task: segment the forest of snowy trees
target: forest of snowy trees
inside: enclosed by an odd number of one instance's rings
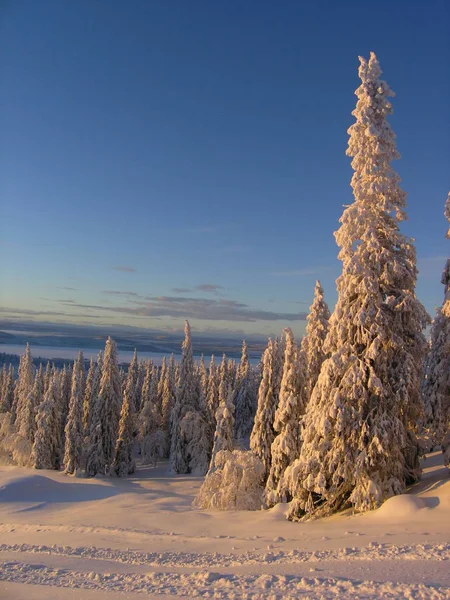
[[[35,369],[28,345],[17,370],[4,366],[0,373],[0,461],[40,469],[63,469],[66,474],[92,477],[98,475],[129,476],[140,465],[153,465],[166,459],[172,474],[197,474],[205,477],[194,506],[213,509],[267,509],[280,502],[289,502],[288,518],[296,520],[328,515],[351,505],[357,512],[373,509],[420,478],[420,457],[432,447],[442,447],[446,466],[450,464],[450,258],[443,270],[444,300],[432,324],[429,344],[423,334],[431,319],[415,294],[417,271],[414,241],[400,232],[399,224],[406,218],[406,195],[390,162],[399,158],[394,135],[387,118],[392,112],[390,87],[382,79],[377,57],[372,53],[368,61],[361,57],[354,124],[350,127],[347,155],[352,158],[354,203],[345,207],[335,236],[343,271],[337,280],[338,299],[331,316],[319,281],[316,285],[303,339],[299,344],[289,328],[278,338],[269,340],[258,367],[251,366],[244,341],[240,364],[223,356],[220,363],[194,360],[190,326],[187,320],[180,362],[164,358],[161,366],[139,361],[136,352],[126,371],[119,366],[115,342],[109,337],[104,350],[87,367],[81,351],[73,366],[59,369],[48,363],[46,368]],[[443,212],[450,224],[450,193]]]

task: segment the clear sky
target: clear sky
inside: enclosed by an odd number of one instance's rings
[[[446,0],[349,1],[135,0],[128,2],[112,0],[0,0],[0,316],[55,321],[124,324],[163,329],[179,329],[185,317],[198,332],[216,328],[242,332],[278,333],[287,325],[301,335],[316,278],[321,279],[330,308],[336,300],[335,280],[341,270],[333,235],[344,204],[352,203],[350,162],[345,153],[357,85],[358,56],[376,52],[387,81],[396,93],[392,122],[402,159],[395,164],[408,194],[408,221],[401,229],[416,238],[420,273],[417,293],[430,312],[443,300],[440,274],[449,251],[443,208],[450,185],[450,3]]]

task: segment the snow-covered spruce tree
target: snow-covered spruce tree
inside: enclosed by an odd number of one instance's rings
[[[227,450],[231,451],[233,447],[234,411],[235,409],[233,401],[233,392],[228,380],[226,371],[222,369],[221,378],[219,385],[219,405],[216,411],[216,427],[214,435],[213,446],[209,469],[209,473],[215,469],[215,460],[218,453],[223,450]]]
[[[215,364],[215,358],[213,354],[211,356],[208,374],[208,391],[206,401],[206,405],[209,416],[209,419],[214,428],[216,424],[215,419],[215,413],[218,407],[218,376],[219,378],[218,370]]]
[[[57,382],[56,378],[52,378],[43,400],[37,409],[36,422],[37,427],[30,461],[32,466],[37,469],[50,469],[59,470],[61,463],[60,413],[59,412]]]
[[[86,436],[89,434],[90,424],[95,403],[97,399],[100,387],[101,373],[103,359],[102,356],[102,352],[99,352],[96,364],[92,356],[86,381],[86,382],[83,406],[83,429]]]
[[[140,406],[140,397],[138,397],[139,379],[139,365],[137,355],[137,351],[135,348],[134,353],[127,372],[125,388],[128,388],[130,396],[128,400],[133,413],[134,414],[139,410]]]
[[[122,402],[121,384],[117,358],[117,350],[115,342],[109,337],[106,343],[103,361],[99,393],[93,413],[93,418],[89,436],[86,469],[88,476],[94,476],[97,472],[108,474],[114,459]]]
[[[450,443],[450,437],[449,433],[450,423],[450,259],[448,259],[442,274],[441,282],[445,287],[444,299],[442,307],[438,309],[437,313],[432,325],[431,334],[431,345],[426,367],[426,371],[422,387],[422,392],[425,408],[425,428],[429,430],[433,445],[442,443],[444,455]],[[444,214],[450,224],[450,194],[449,192],[445,205]],[[445,237],[450,238],[450,227]]]
[[[314,299],[307,317],[306,335],[302,341],[301,348],[305,355],[307,374],[307,398],[309,399],[318,378],[322,364],[325,358],[323,347],[326,336],[328,332],[330,313],[328,306],[324,299],[323,289],[319,281],[316,281],[314,292]]]
[[[204,476],[208,468],[210,455],[210,431],[205,415],[201,412],[200,399],[200,383],[194,369],[190,325],[186,320],[185,329],[185,339],[182,345],[182,355],[177,395],[172,414],[170,461],[171,470],[176,473],[192,473]]]
[[[59,380],[58,395],[60,416],[61,438],[64,446],[65,443],[65,427],[67,420],[69,409],[69,404],[71,395],[72,379],[73,368],[65,365],[59,373]],[[59,372],[55,369],[56,373]]]
[[[278,406],[276,411],[273,425],[276,435],[271,447],[271,466],[265,489],[265,495],[266,505],[270,507],[282,501],[291,500],[284,477],[285,469],[298,457],[300,449],[300,420],[305,411],[308,398],[306,390],[306,358],[304,352],[298,349],[291,328],[284,329],[286,340],[283,373]]]
[[[161,400],[162,426],[164,431],[167,433],[169,446],[170,444],[170,438],[172,414],[173,407],[175,403],[175,398],[176,392],[174,382],[173,370],[169,362],[169,366],[161,380],[162,383]]]
[[[250,435],[253,425],[256,409],[256,390],[254,384],[254,378],[249,364],[247,346],[244,339],[242,347],[242,355],[236,378],[235,413],[234,435],[237,440],[242,440]]]
[[[271,465],[271,446],[275,437],[275,433],[273,426],[276,408],[277,408],[274,390],[274,364],[276,361],[276,355],[278,351],[278,346],[269,338],[268,345],[263,356],[262,379],[259,387],[258,396],[258,404],[253,427],[250,438],[250,448],[263,462],[265,472],[264,483],[267,479]]]
[[[41,403],[43,399],[43,374],[42,365],[41,365],[35,376],[32,391],[29,393],[25,402],[22,406],[20,414],[17,415],[16,424],[16,428],[19,435],[30,444],[30,453],[31,451],[31,447],[34,442],[36,427],[36,412],[37,408]]]
[[[83,353],[80,351],[77,359],[74,364],[72,375],[71,395],[69,403],[69,411],[67,421],[65,427],[65,445],[64,460],[65,472],[69,474],[74,474],[81,469],[83,462],[82,458],[83,452],[84,429],[83,426],[83,372],[84,360]]]
[[[4,380],[2,392],[2,397],[0,407],[0,413],[5,412],[10,412],[13,404],[14,398],[14,383],[15,385],[14,368],[10,364],[6,378]]]
[[[158,379],[157,392],[157,404],[159,408],[161,415],[162,413],[163,395],[164,381],[168,368],[166,357],[164,356],[162,360],[161,368]]]
[[[134,402],[133,398],[136,388],[132,377],[129,376],[124,394],[120,417],[119,428],[115,451],[113,466],[114,471],[118,477],[126,476],[134,473],[135,469],[135,462],[133,456],[134,434],[135,427],[134,408],[132,405]]]
[[[18,369],[18,377],[15,386],[13,403],[11,408],[12,420],[14,423],[22,411],[22,405],[26,403],[28,396],[32,390],[34,379],[34,372],[35,372],[29,344],[27,342],[25,353],[21,356]],[[20,423],[16,423],[16,428],[20,427]]]
[[[343,264],[343,271],[337,282],[338,300],[329,324],[329,332],[324,344],[324,352],[330,355],[324,363],[302,422],[302,444],[299,458],[288,468],[286,475],[294,500],[291,504],[290,519],[330,514],[351,503],[358,512],[375,508],[388,497],[403,492],[407,481],[416,474],[416,454],[411,453],[414,437],[408,430],[420,412],[418,397],[420,369],[425,346],[422,330],[429,318],[414,292],[417,272],[414,242],[399,232],[398,221],[403,220],[406,194],[400,189],[398,176],[391,167],[391,161],[399,156],[395,146],[395,137],[387,120],[392,111],[389,97],[393,95],[387,84],[379,79],[381,71],[373,52],[368,62],[361,58],[359,74],[363,84],[355,91],[358,99],[354,115],[357,122],[349,128],[350,139],[347,154],[352,157],[354,203],[343,211],[340,228],[335,234],[340,250],[339,257]]]
[[[202,353],[201,357],[200,362],[198,366],[198,376],[200,380],[200,384],[202,395],[202,397],[206,400],[208,393],[208,373],[205,364],[204,356]]]
[[[50,362],[51,361],[47,361],[44,376],[44,396],[47,391],[49,387],[51,379],[52,379],[52,366]]]
[[[140,444],[142,463],[147,464],[156,465],[157,459],[167,457],[168,447],[168,431],[165,429],[162,411],[162,407],[166,400],[166,395],[168,390],[169,376],[168,368],[165,360],[161,372],[161,376],[159,380],[157,374],[157,367],[148,361],[146,368],[146,375],[144,380],[142,396],[142,405],[138,420],[138,440]]]

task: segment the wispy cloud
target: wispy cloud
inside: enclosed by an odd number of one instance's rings
[[[128,304],[119,306],[70,303],[71,308],[77,308],[83,311],[89,311],[125,314],[132,316],[149,317],[187,318],[205,320],[241,322],[270,321],[297,321],[306,319],[306,313],[281,313],[254,308],[238,301],[212,298],[191,298],[183,296],[147,296],[134,300],[130,300]]]
[[[117,271],[130,273],[132,272],[136,272],[136,269],[130,266],[124,265],[117,265],[110,267],[114,270],[118,270]]]
[[[76,291],[76,288],[65,286],[59,286],[57,289],[68,291]]]
[[[191,288],[173,288],[172,291],[177,294],[184,293],[193,293],[197,291],[202,291],[200,292],[208,293],[219,294],[220,290],[226,289],[221,285],[206,283],[196,285]]]
[[[195,290],[211,293],[218,293],[219,290],[224,290],[223,286],[212,284],[204,283],[206,284],[202,284],[195,286]]]
[[[103,290],[101,293],[105,295],[115,296],[124,297],[140,297],[138,296],[140,295],[135,292],[126,291],[108,290]]]

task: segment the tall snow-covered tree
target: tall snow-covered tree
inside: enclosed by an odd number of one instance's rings
[[[101,375],[103,359],[102,352],[100,351],[97,358],[97,362],[94,361],[93,357],[91,358],[85,388],[83,407],[83,428],[86,436],[89,434],[90,425],[94,408],[98,395],[100,387]]]
[[[264,481],[268,477],[271,465],[271,447],[275,437],[275,432],[273,426],[276,408],[277,408],[274,386],[275,386],[275,375],[274,366],[277,359],[278,345],[269,338],[268,345],[263,356],[262,379],[259,387],[258,396],[258,404],[253,427],[250,438],[250,449],[263,461],[265,472]]]
[[[307,317],[306,335],[302,341],[301,348],[304,353],[306,361],[307,385],[307,397],[310,398],[313,389],[317,381],[322,364],[325,358],[323,347],[328,330],[330,312],[327,304],[324,299],[323,289],[319,281],[316,281],[314,292],[314,299]]]
[[[61,463],[60,417],[59,412],[57,382],[55,378],[52,378],[46,393],[44,399],[37,409],[36,422],[37,427],[30,461],[32,466],[37,469],[52,469],[59,470]]]
[[[300,420],[305,411],[307,402],[306,379],[306,358],[304,352],[298,350],[292,330],[288,328],[285,332],[286,341],[283,373],[278,406],[276,411],[273,425],[276,435],[271,447],[271,466],[265,489],[266,505],[272,506],[283,500],[290,499],[284,476],[286,469],[298,456],[300,448]]]
[[[27,343],[24,355],[21,356],[18,371],[18,377],[15,386],[13,405],[12,405],[11,410],[13,422],[19,419],[19,423],[16,423],[16,427],[20,428],[20,414],[22,410],[22,406],[26,403],[28,396],[32,390],[34,379],[34,367],[29,344]]]
[[[139,410],[140,406],[140,397],[138,396],[139,390],[139,365],[137,355],[137,350],[135,349],[132,359],[129,366],[127,374],[125,387],[128,388],[130,396],[128,400],[133,414],[134,414]]]
[[[84,428],[83,427],[83,382],[84,360],[83,353],[80,351],[77,359],[74,364],[72,375],[71,395],[69,403],[69,411],[67,421],[65,427],[65,445],[64,460],[65,472],[69,474],[74,474],[82,467],[83,461],[82,455],[83,451]]]
[[[36,428],[36,412],[37,408],[41,403],[43,399],[43,374],[42,365],[41,365],[35,376],[32,390],[28,395],[24,403],[22,404],[21,411],[17,416],[16,423],[16,429],[19,435],[26,440],[32,445],[34,443]]]
[[[448,259],[443,271],[441,281],[445,289],[443,305],[438,310],[431,329],[431,346],[427,361],[426,370],[422,388],[425,407],[425,427],[429,430],[433,443],[442,445],[447,464],[450,462],[450,451],[446,451],[450,446],[450,259]],[[450,224],[450,194],[449,192],[445,205],[444,214]],[[450,238],[450,227],[445,237]]]
[[[347,155],[352,157],[354,203],[346,208],[340,220],[341,226],[335,235],[340,249],[339,257],[343,264],[342,275],[337,279],[338,300],[329,324],[329,332],[324,344],[324,352],[330,355],[324,363],[302,422],[302,444],[299,458],[289,468],[289,484],[294,500],[291,504],[290,518],[326,515],[350,504],[360,511],[374,508],[387,498],[404,491],[406,483],[417,471],[414,437],[409,428],[420,411],[418,396],[420,370],[425,346],[422,330],[429,317],[415,296],[416,258],[413,240],[400,233],[398,223],[405,218],[406,193],[399,186],[399,177],[392,168],[391,161],[399,156],[395,146],[395,137],[386,117],[393,111],[389,99],[393,94],[387,84],[380,80],[381,69],[373,52],[368,62],[361,57],[359,73],[362,82],[356,93],[358,99],[354,114],[356,121],[350,128]]]
[[[249,363],[247,346],[244,339],[242,347],[242,354],[236,378],[235,413],[234,433],[237,440],[246,438],[250,435],[253,425],[256,409],[256,392],[254,382],[254,378]]]
[[[122,404],[122,398],[121,383],[118,365],[116,343],[109,337],[106,343],[103,361],[99,393],[95,406],[88,444],[88,453],[86,469],[88,475],[92,476],[98,473],[109,473],[114,459]]]
[[[208,374],[208,386],[207,384],[208,391],[206,401],[206,405],[208,412],[210,421],[215,427],[215,413],[218,407],[218,370],[215,364],[215,358],[213,354],[211,356]]]
[[[172,471],[176,473],[184,473],[205,474],[209,466],[210,440],[209,427],[204,415],[201,411],[200,400],[200,383],[195,371],[192,350],[191,332],[189,322],[185,323],[185,337],[182,347],[182,355],[177,395],[172,414],[170,461]]]
[[[133,398],[136,388],[132,377],[128,377],[127,384],[124,394],[120,417],[119,428],[115,450],[113,469],[118,477],[126,476],[135,472],[135,462],[133,457],[134,433],[135,428],[134,415]]]

